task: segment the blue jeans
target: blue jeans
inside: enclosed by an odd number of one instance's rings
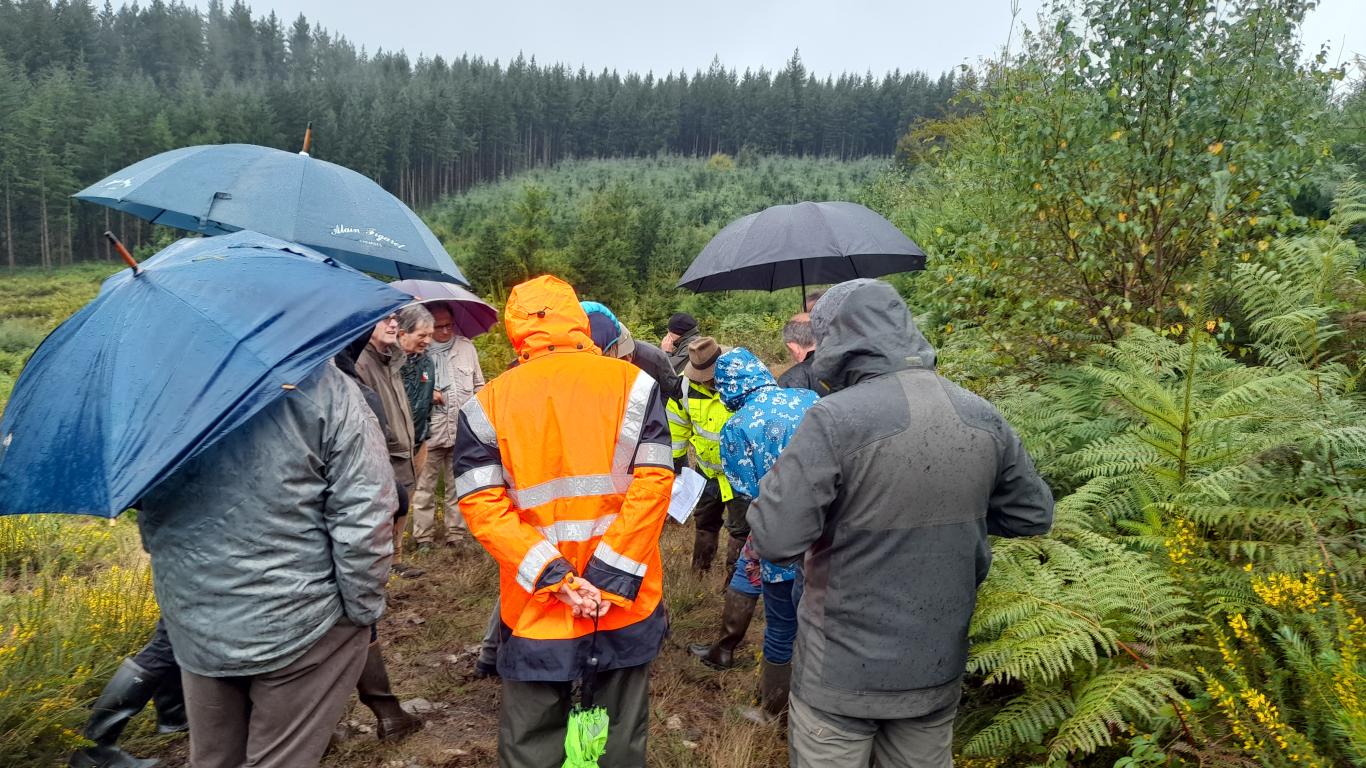
[[[765,627],[763,649],[763,659],[773,664],[785,664],[791,661],[797,628],[797,606],[800,599],[800,590],[795,579],[781,582],[764,582],[763,587],[763,599],[766,623]]]
[[[764,604],[765,622],[763,658],[774,665],[790,663],[797,627],[797,606],[800,599],[802,577],[800,568],[797,568],[796,578],[779,581],[762,580],[761,589],[756,588],[746,573],[746,560],[743,554],[737,561],[735,572],[729,585],[730,589],[739,593],[756,597],[762,594]],[[775,566],[763,570],[771,573],[777,571]]]

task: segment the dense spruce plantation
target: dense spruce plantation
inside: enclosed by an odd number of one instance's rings
[[[796,52],[781,71],[735,70],[717,61],[691,72],[644,73],[584,70],[527,56],[500,62],[467,55],[411,59],[402,51],[367,51],[303,17],[288,21],[237,0],[229,6],[214,0],[202,11],[178,2],[97,6],[89,0],[0,0],[0,222],[0,263],[46,265],[108,256],[97,235],[111,225],[129,241],[143,242],[148,230],[137,222],[68,200],[71,193],[138,159],[179,146],[242,141],[298,151],[309,122],[314,128],[313,155],[365,172],[413,206],[425,205],[472,184],[563,159],[752,152],[845,158],[891,154],[904,131],[917,120],[944,115],[958,84],[953,74],[933,76],[919,72],[829,74],[808,72]]]

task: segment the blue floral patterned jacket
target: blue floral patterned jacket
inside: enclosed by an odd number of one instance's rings
[[[726,423],[721,433],[720,450],[723,469],[736,493],[753,499],[757,496],[760,482],[793,437],[803,416],[819,399],[816,393],[807,389],[781,388],[765,365],[746,348],[737,348],[720,356],[715,369],[716,386],[724,405],[735,413]],[[765,562],[761,564],[763,580],[769,582],[787,581],[795,576],[795,567],[787,569]]]

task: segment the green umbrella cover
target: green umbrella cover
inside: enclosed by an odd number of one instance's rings
[[[604,707],[593,705],[599,660],[597,656],[596,645],[598,629],[598,615],[594,612],[594,629],[591,641],[587,669],[581,683],[581,701],[570,713],[565,742],[566,759],[561,768],[597,768],[599,759],[604,755],[608,739],[609,715]]]

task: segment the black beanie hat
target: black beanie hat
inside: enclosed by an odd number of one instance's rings
[[[669,332],[680,335],[697,328],[697,321],[693,316],[687,313],[679,313],[673,315],[670,319],[668,325]]]

